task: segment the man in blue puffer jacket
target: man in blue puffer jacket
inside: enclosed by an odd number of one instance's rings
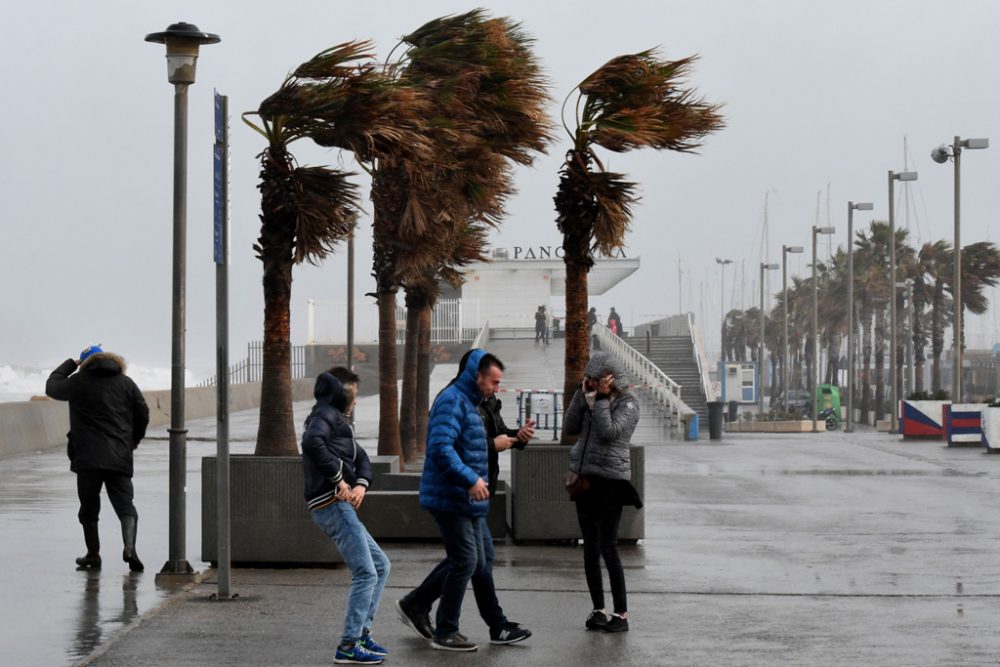
[[[479,402],[496,392],[503,374],[503,365],[496,357],[481,349],[471,351],[459,376],[436,397],[430,414],[425,461],[420,488],[420,505],[432,513],[439,526],[450,566],[442,586],[432,644],[432,648],[456,651],[473,651],[478,647],[458,632],[462,601],[471,576],[485,564],[481,519],[489,512],[487,435],[478,408]]]
[[[333,662],[340,664],[380,664],[388,652],[373,639],[371,632],[390,569],[390,562],[358,517],[356,511],[361,505],[372,478],[371,466],[366,451],[357,444],[349,418],[356,403],[358,376],[347,368],[336,367],[319,375],[314,388],[316,403],[307,419],[302,441],[305,499],[314,521],[335,543],[352,574],[343,632]]]

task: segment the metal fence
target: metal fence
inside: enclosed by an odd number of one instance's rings
[[[534,421],[536,433],[542,431],[552,431],[552,441],[558,440],[563,416],[563,391],[519,391],[517,395],[518,414],[517,427],[523,426],[529,419]]]
[[[230,366],[229,373],[229,384],[248,383],[255,383],[261,381],[263,361],[263,341],[253,341],[248,343],[246,358]],[[306,376],[306,346],[293,346],[291,348],[291,370],[293,379],[298,379]],[[217,384],[217,375],[214,375],[198,384],[199,387],[213,386]]]
[[[448,299],[450,300],[439,300],[432,311],[430,340],[431,344],[444,343],[459,343],[473,340],[480,332],[481,328],[479,306],[479,300]],[[407,310],[404,306],[397,306],[396,311],[397,327],[397,343],[405,342]]]

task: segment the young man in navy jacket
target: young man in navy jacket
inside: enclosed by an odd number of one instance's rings
[[[316,403],[307,421],[302,441],[305,497],[314,522],[333,540],[351,571],[352,576],[342,637],[333,662],[340,664],[380,664],[388,652],[373,639],[371,632],[390,569],[389,560],[358,518],[356,511],[361,505],[372,478],[371,466],[366,451],[357,444],[349,418],[356,403],[358,376],[345,367],[335,367],[317,378],[314,391]]]

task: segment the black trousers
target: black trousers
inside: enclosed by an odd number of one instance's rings
[[[627,598],[624,572],[617,546],[619,526],[623,508],[622,500],[614,485],[599,477],[592,477],[591,490],[578,495],[575,502],[584,544],[584,565],[586,578],[594,609],[605,609],[601,560],[602,556],[608,571],[615,613],[624,614],[627,610]]]
[[[138,517],[137,511],[133,503],[134,489],[131,477],[120,473],[101,471],[82,471],[77,473],[77,488],[80,505],[78,517],[81,524],[94,523],[98,521],[101,506],[100,491],[104,485],[114,510],[119,519],[129,516]]]

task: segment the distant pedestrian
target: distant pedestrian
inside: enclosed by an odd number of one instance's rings
[[[475,651],[479,647],[459,632],[461,608],[467,586],[472,576],[486,567],[482,521],[489,509],[488,452],[486,429],[477,407],[482,400],[494,394],[499,386],[504,367],[501,361],[483,349],[474,349],[467,355],[456,379],[437,395],[429,419],[426,455],[420,487],[420,505],[433,515],[440,529],[448,563],[441,590],[431,645],[434,649],[457,651]],[[419,609],[408,602],[422,599],[421,589],[428,590],[439,573],[436,567],[418,588],[401,600],[400,611],[408,618],[411,612],[420,626],[406,623],[425,636],[430,630],[425,608]]]
[[[592,306],[588,312],[587,317],[588,330],[588,334],[592,333],[593,326],[597,323],[598,317],[596,311],[596,307]]]
[[[614,307],[611,307],[609,315],[607,325],[610,330],[615,334],[619,336],[623,336],[623,328],[620,316],[616,311]]]
[[[630,440],[639,419],[638,403],[625,382],[624,369],[618,360],[608,352],[599,351],[593,353],[585,371],[585,379],[580,389],[576,391],[565,414],[564,429],[567,434],[580,436],[570,452],[570,470],[579,476],[571,496],[575,503],[584,544],[584,568],[593,608],[585,623],[586,628],[615,632],[627,631],[629,627],[625,577],[617,547],[618,531],[623,507],[629,504],[641,509],[642,502],[631,483]],[[600,562],[602,557],[608,572],[614,607],[612,616],[607,615]]]
[[[319,375],[313,388],[316,402],[306,422],[302,443],[305,497],[313,520],[336,545],[352,574],[342,635],[333,662],[341,664],[379,664],[389,652],[373,639],[372,628],[390,570],[390,562],[356,514],[372,481],[372,471],[367,452],[358,445],[349,419],[356,404],[358,376],[345,367],[336,367]]]
[[[68,359],[50,374],[46,384],[46,394],[53,399],[69,402],[70,431],[68,435],[67,453],[71,463],[70,468],[77,476],[77,488],[80,505],[78,517],[83,529],[87,551],[85,556],[76,559],[78,569],[100,569],[102,565],[98,524],[101,503],[100,494],[103,485],[120,522],[124,546],[122,556],[131,571],[143,571],[144,567],[136,552],[137,522],[138,514],[134,504],[133,470],[133,453],[145,435],[149,419],[149,411],[141,391],[125,373],[127,366],[122,356],[101,350],[100,346],[90,346],[82,352],[78,360]]]
[[[534,341],[537,345],[540,342],[544,343],[545,337],[545,333],[546,319],[544,310],[544,306],[539,305],[535,313],[535,337]]]
[[[542,306],[542,310],[544,317],[544,341],[545,345],[549,345],[552,325],[552,318],[550,310],[547,306]]]
[[[494,559],[493,537],[490,533],[486,515],[479,518],[485,562],[472,576],[471,581],[479,613],[489,628],[491,644],[511,644],[520,642],[530,637],[531,631],[508,619],[498,601],[492,570]],[[512,448],[523,449],[534,434],[534,422],[530,420],[520,429],[508,429],[501,415],[501,403],[494,391],[477,406],[486,430],[488,450],[488,486],[491,499],[495,493],[499,476],[499,452]],[[403,622],[424,638],[433,640],[434,630],[429,618],[432,605],[442,595],[443,585],[452,563],[447,556],[419,586],[397,602],[397,609]],[[459,380],[473,351],[469,350],[459,364],[459,373],[451,384]],[[488,386],[485,391],[493,389]]]

